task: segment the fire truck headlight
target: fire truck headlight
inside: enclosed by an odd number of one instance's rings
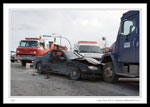
[[[19,53],[19,50],[17,50],[17,53]]]
[[[36,54],[36,51],[34,51],[33,54]]]

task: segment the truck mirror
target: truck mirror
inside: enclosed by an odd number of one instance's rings
[[[135,27],[136,26],[131,25],[130,28],[130,33],[134,31]]]

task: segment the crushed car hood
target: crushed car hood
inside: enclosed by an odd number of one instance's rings
[[[83,56],[93,58],[102,58],[102,55],[104,54],[100,53],[79,53]]]
[[[74,59],[71,61],[76,61],[83,62],[81,63],[87,62],[94,65],[99,65],[100,63],[100,62],[93,58],[85,57],[84,58]]]
[[[100,64],[100,62],[93,58],[89,58],[87,57],[85,58],[84,56],[84,59],[88,62],[93,64],[96,65]]]

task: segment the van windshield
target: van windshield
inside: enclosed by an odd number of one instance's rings
[[[83,45],[79,47],[80,52],[83,53],[103,53],[99,46],[91,46],[87,45]]]
[[[20,42],[20,47],[32,47],[37,48],[38,46],[38,41],[31,41],[25,40]]]

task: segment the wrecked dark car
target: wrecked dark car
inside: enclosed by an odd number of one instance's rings
[[[36,70],[37,68],[37,73],[53,73],[64,74],[70,77],[70,79],[75,80],[77,80],[81,78],[89,78],[87,77],[93,78],[97,75],[101,74],[101,67],[100,62],[92,58],[88,58],[80,57],[71,52],[63,50],[55,50],[57,49],[49,51],[42,56],[36,57],[34,62],[34,66]]]

